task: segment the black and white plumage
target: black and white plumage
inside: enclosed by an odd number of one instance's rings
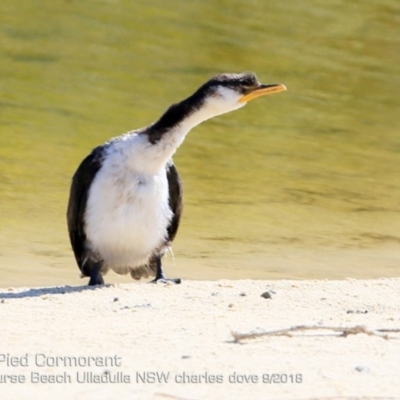
[[[171,157],[182,143],[187,133],[195,126],[212,117],[235,110],[245,105],[249,100],[267,94],[287,90],[283,84],[261,85],[254,73],[217,75],[200,87],[193,95],[179,103],[172,105],[161,117],[158,121],[150,125],[115,138],[96,148],[82,161],[73,178],[70,193],[67,216],[70,239],[77,263],[83,276],[90,277],[89,285],[103,284],[103,275],[110,269],[120,274],[130,273],[134,279],[146,278],[155,275],[155,281],[166,280],[161,261],[163,254],[167,251],[177,232],[182,211],[182,186],[180,177]],[[172,282],[181,283],[178,278]]]

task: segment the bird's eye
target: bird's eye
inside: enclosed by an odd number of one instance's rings
[[[214,97],[223,98],[224,96],[223,89],[217,86],[215,87],[213,87],[210,92],[211,92],[210,94]]]

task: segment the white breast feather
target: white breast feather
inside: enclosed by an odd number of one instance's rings
[[[95,251],[99,253],[107,266],[120,273],[127,273],[129,269],[141,266],[147,263],[152,253],[163,245],[167,234],[166,230],[172,217],[172,212],[169,207],[168,183],[164,164],[158,171],[152,171],[147,163],[148,173],[137,164],[142,157],[121,150],[118,145],[111,147],[102,167],[95,178],[90,189],[85,218],[85,228],[90,247]],[[140,151],[141,138],[135,135],[136,150]],[[138,174],[137,169],[142,170]]]

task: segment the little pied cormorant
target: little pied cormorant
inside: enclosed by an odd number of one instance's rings
[[[223,74],[213,77],[188,98],[168,108],[158,121],[148,126],[114,138],[93,150],[82,162],[73,176],[67,214],[70,241],[82,275],[90,278],[89,285],[104,284],[103,276],[110,268],[119,274],[131,274],[132,278],[137,279],[155,276],[154,282],[167,281],[160,259],[168,249],[177,232],[182,211],[182,182],[171,158],[191,129],[207,119],[241,108],[250,100],[261,96],[286,90],[285,86],[281,84],[262,85],[253,72],[241,74]],[[180,279],[169,279],[175,283],[180,283]]]

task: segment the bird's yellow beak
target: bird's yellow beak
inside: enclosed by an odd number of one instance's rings
[[[282,84],[272,84],[268,85],[262,85],[256,88],[251,90],[242,96],[239,100],[240,103],[247,102],[256,98],[259,97],[269,94],[274,93],[276,93],[287,90],[286,86]]]

